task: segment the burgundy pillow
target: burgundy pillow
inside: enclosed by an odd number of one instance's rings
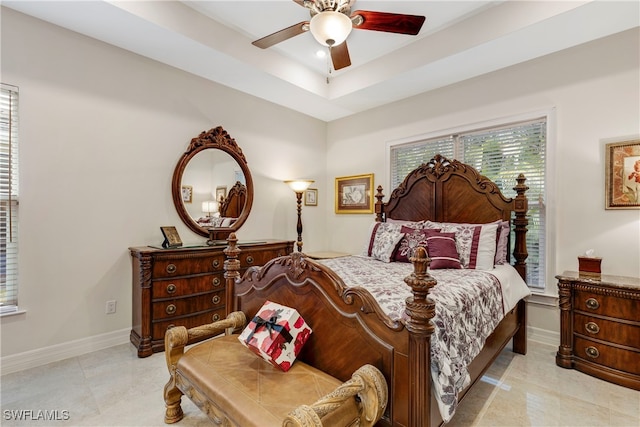
[[[427,248],[427,236],[425,230],[413,228],[413,227],[402,225],[401,230],[404,235],[399,244],[394,256],[394,261],[399,262],[410,262],[409,258],[413,255],[415,249],[420,246]]]
[[[427,236],[427,249],[430,260],[429,268],[434,269],[460,269],[462,268],[456,246],[455,233],[444,233],[431,229],[427,229],[425,232]]]

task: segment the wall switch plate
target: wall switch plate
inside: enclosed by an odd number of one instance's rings
[[[110,300],[106,302],[105,314],[112,314],[116,312],[116,300]]]

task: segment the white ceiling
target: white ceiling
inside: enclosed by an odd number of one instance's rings
[[[299,22],[309,20],[309,11],[291,0],[223,1],[34,1],[2,0],[2,5],[267,100],[325,121],[333,120],[600,38],[640,25],[640,2],[635,0],[619,1],[602,0],[598,1],[395,1],[357,0],[352,9],[425,15],[426,21],[417,37],[355,29],[347,39],[352,65],[342,70],[330,72],[327,58],[317,59],[316,52],[322,48],[309,33],[304,33],[265,50],[252,46],[252,41]]]

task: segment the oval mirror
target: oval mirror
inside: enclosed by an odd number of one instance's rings
[[[245,157],[237,143],[222,127],[218,126],[192,139],[187,150],[178,161],[172,179],[172,197],[178,214],[184,223],[193,231],[200,235],[208,237],[207,243],[213,245],[227,238],[230,233],[238,230],[248,217],[253,201],[253,187],[252,178]]]

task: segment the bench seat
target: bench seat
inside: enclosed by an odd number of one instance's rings
[[[190,333],[195,340],[199,339],[204,328],[208,328],[207,333],[215,330],[216,323],[220,332],[230,326],[238,330],[242,325],[229,325],[229,319],[189,330],[179,327],[169,330],[165,339],[167,361],[171,378],[165,389],[165,400],[167,407],[165,423],[179,422],[183,415],[180,406],[180,397],[183,393],[188,397],[217,424],[244,427],[254,426],[258,427],[310,425],[299,421],[311,418],[327,426],[372,425],[379,419],[386,405],[387,394],[385,378],[372,366],[367,365],[356,372],[350,381],[344,382],[299,360],[295,361],[289,371],[284,372],[258,357],[239,342],[237,334],[223,335],[198,343],[184,351]],[[373,393],[374,397],[369,408],[360,401]],[[370,423],[361,423],[363,417],[371,418]],[[241,313],[236,315],[244,322],[244,317]],[[368,381],[376,383],[374,387],[369,387]]]

